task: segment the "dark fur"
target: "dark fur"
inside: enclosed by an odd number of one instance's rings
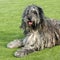
[[[18,45],[20,42],[20,46],[19,44],[18,47],[21,46],[25,46],[21,48],[23,49],[16,51],[14,55],[18,57],[21,57],[35,51],[41,50],[41,49],[53,47],[53,46],[58,45],[60,44],[60,21],[58,21],[51,19],[45,17],[42,9],[43,8],[33,5],[29,6],[25,9],[25,10],[22,17],[22,20],[21,29],[22,27],[26,36],[21,42],[21,39],[19,43],[17,41]],[[30,27],[28,23],[26,22],[31,21],[34,23],[31,25]],[[8,44],[9,49],[10,47],[10,45]],[[13,47],[18,46],[16,45]]]

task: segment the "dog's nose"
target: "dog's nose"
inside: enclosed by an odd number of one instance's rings
[[[31,21],[32,19],[32,17],[28,17],[28,20]]]
[[[28,18],[28,20],[31,20],[31,18]]]

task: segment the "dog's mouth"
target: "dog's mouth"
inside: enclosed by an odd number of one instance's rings
[[[29,27],[33,28],[31,29],[36,29],[37,28],[37,24],[33,21],[28,21],[27,23]]]
[[[27,22],[30,27],[33,23],[32,21],[31,21],[29,21]]]

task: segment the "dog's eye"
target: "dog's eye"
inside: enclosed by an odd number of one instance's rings
[[[35,11],[32,12],[37,15],[37,12]]]

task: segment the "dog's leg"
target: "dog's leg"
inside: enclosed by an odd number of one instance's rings
[[[37,47],[36,38],[34,41],[34,35],[32,39],[32,36],[34,34],[29,35],[31,36],[28,36],[23,40],[24,46],[22,49],[17,50],[14,54],[14,56],[18,57],[22,57],[29,54],[30,53],[34,52],[34,51],[38,50],[39,47]]]
[[[28,36],[23,39],[16,39],[12,41],[7,44],[7,48],[12,48],[23,47],[25,44],[28,38]]]
[[[19,40],[17,39],[13,41],[11,41],[11,42],[7,44],[7,48],[15,48],[23,46],[23,40]]]
[[[31,46],[26,46],[21,49],[17,50],[14,54],[14,56],[18,57],[22,57],[29,54],[30,53],[34,52],[35,50],[35,48]]]

